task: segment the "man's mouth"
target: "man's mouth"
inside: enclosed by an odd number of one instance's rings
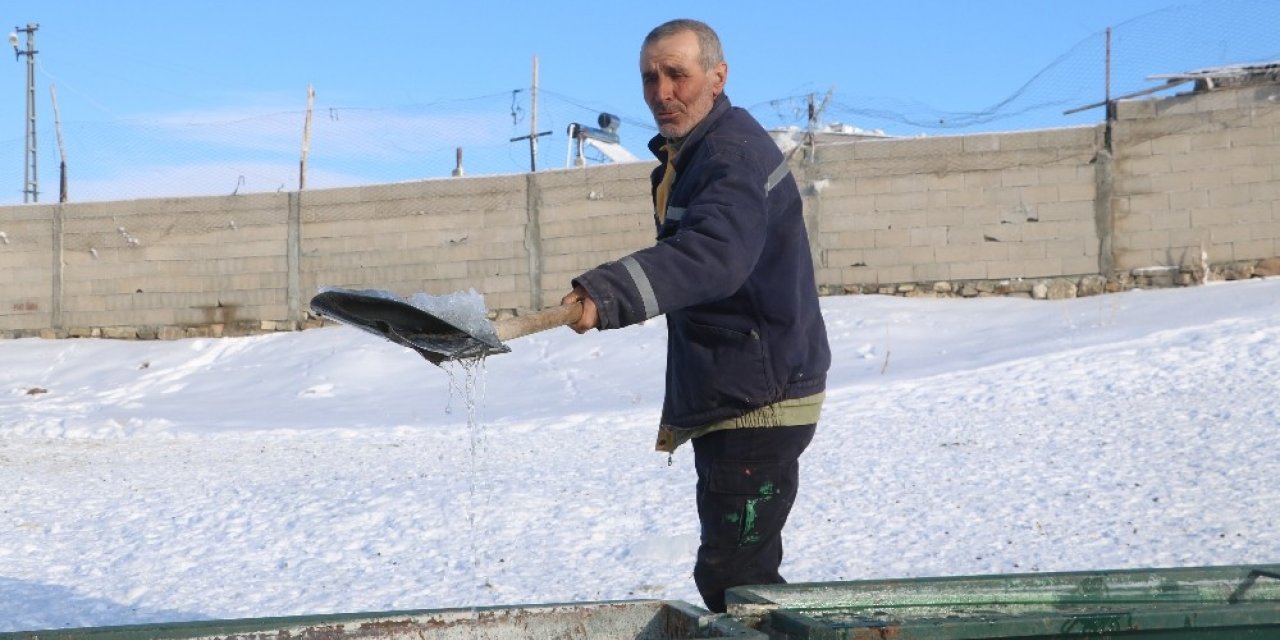
[[[662,109],[664,110],[659,110],[654,113],[656,119],[663,120],[668,120],[673,119],[679,116],[680,112],[674,109]]]

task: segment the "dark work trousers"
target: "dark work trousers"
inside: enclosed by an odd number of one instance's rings
[[[781,533],[797,494],[799,474],[798,459],[813,437],[816,425],[803,426],[730,429],[710,433],[692,440],[697,474],[697,505],[701,526],[701,541],[694,570],[695,582],[708,609],[714,612],[725,612],[725,590],[735,586],[785,583],[778,571],[783,555]]]

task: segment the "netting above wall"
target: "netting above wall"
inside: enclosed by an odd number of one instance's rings
[[[1006,96],[993,95],[990,102],[977,108],[961,109],[949,104],[926,104],[896,96],[871,95],[840,90],[824,100],[823,120],[857,124],[860,129],[904,136],[1022,130],[1032,128],[1061,127],[1100,122],[1105,116],[1102,105],[1107,93],[1107,36],[1105,30],[1086,37],[1022,83],[1010,83],[1017,88]],[[1273,27],[1280,22],[1280,3],[1252,0],[1228,2],[1205,2],[1176,6],[1146,14],[1112,27],[1110,39],[1110,96],[1114,98],[1157,87],[1163,82],[1150,76],[1186,72],[1207,67],[1279,60],[1280,44]],[[781,127],[808,119],[810,96],[793,96],[772,101],[755,109],[757,116]],[[972,76],[999,76],[1000,69],[972,69]],[[1075,111],[1093,104],[1094,108]]]
[[[59,154],[55,139],[64,138],[68,161],[68,201],[80,202],[298,191],[303,186],[302,157],[306,146],[305,189],[347,187],[468,176],[527,173],[534,164],[541,171],[574,166],[577,150],[568,130],[572,123],[594,124],[605,106],[559,93],[554,86],[539,88],[536,121],[529,88],[422,104],[359,107],[333,103],[320,86],[308,118],[306,90],[298,88],[297,108],[271,111],[207,112],[199,116],[64,122],[57,137],[51,117],[39,121],[40,203],[57,202]],[[1102,31],[1078,42],[1029,78],[1010,78],[1008,95],[992,95],[982,108],[925,104],[899,96],[875,95],[875,84],[833,88],[829,94],[784,96],[745,106],[768,128],[803,133],[819,129],[836,135],[914,137],[1094,124],[1104,119],[1104,109],[1094,108],[1067,115],[1063,112],[1102,101],[1106,92],[1106,36]],[[1183,4],[1113,26],[1111,37],[1111,97],[1117,97],[1160,84],[1149,77],[1222,65],[1280,59],[1280,42],[1274,37],[1274,25],[1280,24],[1280,3],[1261,0]],[[645,142],[656,132],[648,117],[621,109],[619,145],[646,162]],[[22,202],[23,166],[11,161],[0,165],[0,205]],[[24,138],[0,139],[0,157],[22,158]],[[588,165],[618,161],[588,144],[583,151]],[[549,135],[539,137],[538,154],[533,157],[528,137],[534,128]],[[973,69],[973,75],[1000,75],[1000,69]],[[310,137],[303,135],[309,118]]]

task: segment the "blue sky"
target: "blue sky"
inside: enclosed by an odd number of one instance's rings
[[[455,145],[469,150],[468,175],[527,170],[528,145],[507,140],[528,133],[532,56],[539,56],[539,126],[553,135],[543,138],[539,169],[565,166],[568,121],[593,122],[597,110],[621,115],[623,144],[640,156],[653,127],[639,94],[637,48],[648,28],[681,15],[705,20],[721,33],[730,67],[728,95],[772,126],[793,117],[801,95],[834,93],[829,119],[903,135],[1060,126],[1097,121],[1100,111],[1064,119],[1061,110],[1101,99],[1102,30],[1127,23],[1141,28],[1117,34],[1163,44],[1190,35],[1187,7],[1241,16],[1273,12],[1264,1],[1173,2],[1168,0],[1016,0],[768,3],[764,2],[592,3],[554,1],[510,3],[397,1],[361,2],[115,0],[111,2],[45,0],[5,3],[5,29],[37,22],[37,106],[41,202],[56,201],[58,159],[49,86],[55,83],[75,199],[121,197],[127,187],[140,195],[277,189],[294,189],[308,83],[316,89],[316,122],[308,187],[402,178],[392,168],[416,156],[448,154],[408,176],[448,176]],[[0,66],[0,203],[21,202],[25,111],[25,58]],[[1023,117],[932,129],[918,127],[921,119],[944,123],[950,115],[977,112],[1008,98],[1046,69],[1054,71],[1035,90],[1086,81],[1098,91],[1073,89],[1062,104]],[[1164,62],[1147,43],[1138,49],[1148,64],[1207,66],[1280,53],[1280,45],[1230,30],[1198,46],[1198,58]],[[338,136],[322,132],[322,121],[347,123],[346,137],[362,151],[338,160]],[[239,163],[237,185],[224,176],[211,188],[194,177],[219,172],[214,165]],[[1064,58],[1076,66],[1096,55],[1087,72],[1053,66]],[[1187,70],[1156,66],[1135,72],[1147,74]],[[882,111],[908,118],[876,121]],[[217,145],[218,153],[203,152],[198,145]],[[1128,90],[1142,80],[1128,73]],[[1182,20],[1161,21],[1171,11]],[[396,130],[411,119],[414,130]]]

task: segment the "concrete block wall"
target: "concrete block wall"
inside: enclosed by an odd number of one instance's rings
[[[528,181],[524,175],[459,180],[442,180],[303,192],[300,198],[300,300],[303,305],[322,286],[385,289],[404,296],[419,292],[441,294],[472,288],[484,294],[490,308],[530,308],[530,263],[525,245],[528,219]]]
[[[471,288],[483,294],[490,311],[516,311],[553,305],[569,290],[572,278],[590,268],[652,242],[651,206],[647,192],[649,163],[630,164],[461,180],[443,180],[306,192],[301,196],[300,283],[304,301],[322,286],[385,289],[401,295],[421,292],[438,295]]]
[[[55,310],[54,296],[56,244],[59,240],[55,228],[55,213],[58,207],[44,206],[26,206],[7,208],[0,218],[0,287],[0,329],[33,331],[53,326]]]
[[[79,336],[94,328],[120,326],[172,327],[222,325],[288,315],[284,291],[288,271],[285,256],[287,194],[257,194],[233,197],[165,199],[63,205],[46,209],[61,224],[60,311],[54,325]]]
[[[652,202],[649,192],[649,173],[657,164],[645,162],[606,166],[588,171],[577,169],[538,174],[536,199],[540,232],[541,276],[539,283],[543,306],[555,305],[570,289],[573,278],[590,269],[653,243],[655,234]]]
[[[920,139],[866,141],[818,148],[815,163],[801,166],[798,175],[807,194],[819,284],[834,289],[847,284],[878,284],[1018,278],[1035,278],[1098,273],[1100,239],[1096,218],[1097,176],[1093,161],[1100,144],[1101,128],[1086,128]]]
[[[251,330],[290,329],[310,321],[305,304],[320,286],[386,289],[403,295],[477,289],[492,311],[517,311],[554,305],[579,273],[653,243],[648,176],[654,161],[531,174],[436,180],[292,193],[0,207],[0,335],[106,335],[112,337],[173,337],[204,328]],[[915,139],[866,140],[818,147],[812,159],[797,151],[791,165],[804,196],[818,281],[825,291],[906,291],[919,284],[1024,282],[1122,275],[1153,267],[1175,269],[1254,260],[1280,264],[1280,86],[1268,85],[1119,103],[1107,152],[1107,126]]]
[[[1155,100],[1121,102],[1114,131],[1116,172],[1114,199],[1115,268],[1124,270],[1156,265],[1193,266],[1257,260],[1280,256],[1280,152],[1280,85],[1268,85],[1202,94],[1191,94]]]

